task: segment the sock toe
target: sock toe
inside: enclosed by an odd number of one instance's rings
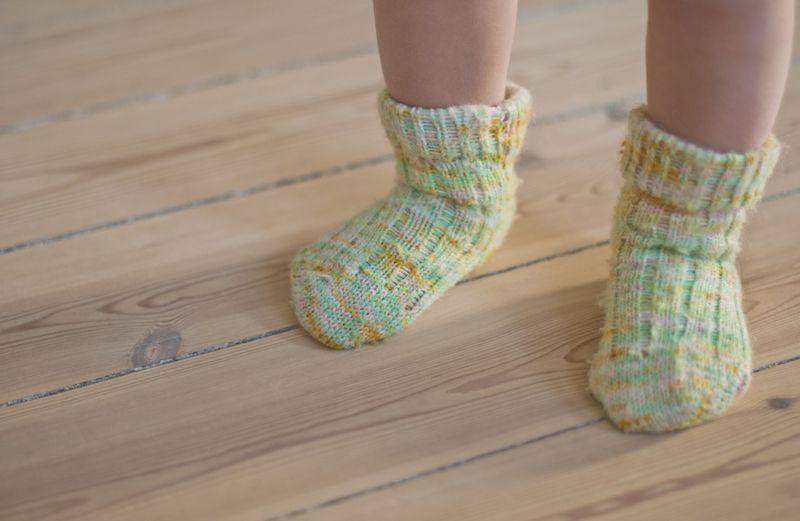
[[[747,389],[750,379],[750,372],[732,371],[726,367],[709,366],[705,369],[695,363],[665,371],[661,364],[648,362],[632,363],[628,360],[623,367],[613,363],[594,363],[590,372],[590,390],[601,403],[609,418],[617,427],[626,432],[663,432],[679,430],[703,423],[720,415],[730,407],[733,401]]]
[[[397,320],[401,315],[399,301],[377,280],[366,273],[360,272],[357,277],[351,277],[343,274],[344,270],[319,270],[297,262],[291,269],[291,302],[301,326],[320,342],[329,347],[337,349],[350,349],[365,343],[378,341],[397,332],[402,326]]]

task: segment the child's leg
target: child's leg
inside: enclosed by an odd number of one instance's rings
[[[514,216],[516,179],[512,166],[521,146],[530,113],[530,97],[525,89],[505,82],[515,15],[515,1],[455,0],[375,0],[376,20],[382,61],[388,88],[379,95],[379,114],[396,156],[396,185],[389,195],[298,253],[291,265],[292,303],[301,326],[321,342],[333,348],[351,348],[365,342],[380,340],[401,330],[458,280],[478,266],[503,238]]]
[[[516,16],[517,0],[374,0],[375,19],[382,67],[388,91],[394,99],[408,105],[424,107],[445,107],[453,105],[474,104],[496,105],[505,98],[506,81]]]
[[[651,0],[648,31],[648,106],[632,111],[621,162],[625,182],[616,208],[612,238],[613,259],[607,299],[606,319],[599,351],[591,363],[590,388],[615,423],[626,431],[662,431],[689,427],[722,413],[750,384],[751,351],[741,301],[740,280],[734,263],[746,210],[757,202],[781,149],[771,131],[783,91],[791,48],[793,4],[790,0]]]
[[[791,58],[794,14],[794,0],[650,0],[647,40],[647,113],[652,122],[664,130],[695,144],[721,152],[750,150],[763,144],[773,126],[782,97]]]

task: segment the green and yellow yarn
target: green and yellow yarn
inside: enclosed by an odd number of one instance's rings
[[[502,241],[514,217],[517,180],[513,165],[521,146],[530,115],[530,96],[527,90],[509,82],[506,99],[497,106],[467,105],[436,109],[413,107],[397,102],[384,90],[379,97],[379,113],[396,157],[396,184],[389,195],[299,252],[291,264],[291,299],[299,323],[314,337],[331,348],[353,348],[363,343],[377,341],[399,332],[448,289],[484,261]]]
[[[780,145],[773,135],[759,148],[746,153],[719,153],[694,146],[656,127],[646,117],[644,106],[631,111],[621,157],[624,185],[616,207],[612,237],[612,270],[606,298],[606,315],[599,351],[593,358],[589,376],[590,389],[615,424],[624,431],[670,431],[695,425],[721,414],[749,385],[751,369],[751,349],[741,301],[741,283],[734,263],[746,211],[757,202],[780,154]]]

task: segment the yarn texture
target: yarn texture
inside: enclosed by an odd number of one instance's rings
[[[720,415],[747,388],[751,378],[751,347],[742,306],[740,279],[734,262],[740,245],[740,234],[747,212],[759,199],[780,155],[780,144],[772,134],[762,146],[745,153],[721,153],[698,147],[662,130],[647,119],[644,105],[631,111],[621,153],[621,169],[625,180],[615,211],[612,235],[612,268],[605,300],[605,321],[598,353],[594,356],[589,375],[589,389],[602,404],[611,420],[624,431],[669,431],[690,427]]]
[[[390,194],[299,252],[290,265],[291,302],[301,326],[323,344],[333,348],[352,348],[367,342],[375,342],[401,331],[448,289],[483,262],[502,241],[515,216],[515,194],[518,182],[514,167],[531,114],[529,91],[509,82],[505,100],[496,106],[466,105],[432,109],[408,106],[393,99],[384,89],[378,97],[379,114],[396,158],[396,183]]]

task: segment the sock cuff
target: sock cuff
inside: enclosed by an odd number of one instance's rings
[[[393,99],[385,88],[379,95],[379,111],[387,136],[394,147],[399,159],[414,162],[429,163],[464,160],[501,161],[513,160],[520,149],[531,114],[531,98],[528,90],[508,81],[505,98],[499,105],[460,105],[442,108],[429,108],[409,106]]]
[[[509,82],[506,89],[506,98],[499,105],[463,105],[440,108],[411,107],[395,100],[384,89],[379,96],[379,108],[382,122],[397,157],[397,172],[399,181],[423,192],[451,199],[460,204],[490,203],[508,198],[515,191],[517,184],[512,165],[521,148],[531,115],[531,96],[526,89]]]
[[[715,210],[731,210],[751,206],[758,201],[780,155],[781,145],[772,132],[760,147],[741,153],[732,152],[722,153],[698,146],[660,129],[647,118],[645,104],[630,111],[627,135],[623,142],[620,161],[624,178],[643,192],[669,205],[685,211]]]

